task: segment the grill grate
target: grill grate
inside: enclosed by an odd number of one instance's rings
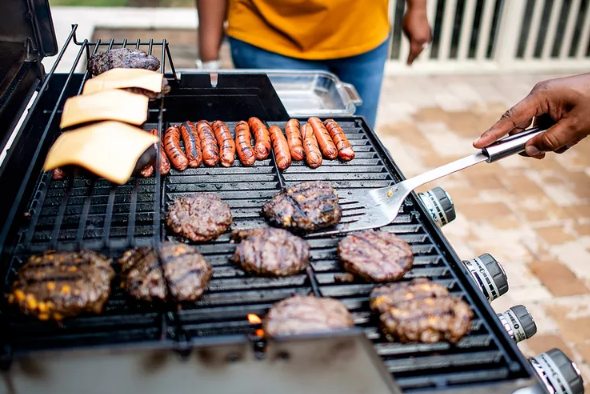
[[[453,294],[461,297],[471,304],[475,312],[472,331],[455,346],[446,343],[426,344],[400,344],[387,342],[380,333],[377,319],[369,312],[368,295],[373,286],[362,281],[342,282],[343,270],[335,255],[339,237],[309,238],[312,260],[307,272],[284,278],[266,278],[246,274],[228,260],[236,246],[229,242],[229,232],[214,241],[197,246],[213,266],[213,277],[204,296],[195,303],[186,303],[179,312],[164,305],[149,306],[129,299],[116,285],[102,315],[65,320],[59,328],[51,323],[36,322],[16,314],[10,317],[14,350],[27,350],[48,347],[131,342],[129,341],[197,339],[220,335],[253,334],[256,327],[247,322],[246,314],[253,313],[263,316],[274,302],[293,295],[313,293],[340,299],[353,313],[357,325],[363,328],[386,365],[404,389],[417,389],[496,380],[518,376],[519,366],[509,359],[484,321],[479,310],[464,291],[454,272],[430,234],[413,200],[409,200],[394,223],[383,229],[397,234],[412,246],[415,256],[415,266],[402,280],[426,276],[446,286]],[[327,161],[316,171],[297,161],[280,175],[270,159],[249,168],[241,166],[237,160],[231,168],[205,167],[170,172],[158,189],[156,178],[133,179],[126,185],[114,186],[103,180],[81,175],[63,181],[51,181],[47,175],[41,175],[31,205],[31,221],[20,226],[20,241],[5,285],[10,283],[29,254],[55,246],[66,251],[82,246],[100,250],[116,259],[131,245],[150,245],[158,233],[163,239],[177,240],[164,228],[163,213],[175,198],[195,192],[213,192],[230,205],[234,218],[232,230],[267,226],[261,215],[261,206],[280,191],[282,183],[287,186],[304,181],[322,179],[330,181],[342,195],[347,189],[383,187],[399,180],[360,119],[338,119],[358,155],[352,162]],[[233,134],[234,122],[227,122]],[[147,123],[146,130],[157,125]],[[282,128],[285,122],[276,122]],[[152,225],[158,216],[157,226]]]
[[[405,391],[517,379],[530,376],[499,327],[490,326],[490,312],[465,288],[466,280],[458,271],[444,241],[414,198],[409,197],[395,222],[383,229],[396,233],[411,245],[415,255],[415,266],[402,280],[426,276],[446,286],[451,292],[467,301],[475,312],[472,331],[454,347],[446,343],[426,344],[400,344],[387,342],[379,331],[377,318],[369,311],[368,296],[373,286],[362,281],[342,282],[343,270],[336,256],[337,237],[311,238],[311,264],[304,273],[284,278],[266,278],[246,274],[228,261],[235,247],[229,240],[229,232],[210,242],[196,245],[213,267],[213,276],[206,292],[198,302],[183,304],[180,309],[174,304],[141,303],[130,299],[119,286],[120,278],[117,266],[110,297],[101,316],[88,315],[65,320],[59,324],[36,321],[20,314],[4,303],[0,315],[4,338],[14,353],[34,351],[40,349],[149,342],[186,343],[239,334],[253,335],[257,327],[246,320],[248,312],[264,316],[273,303],[296,294],[334,297],[345,303],[399,384]],[[298,161],[281,173],[271,159],[258,162],[252,167],[242,167],[237,159],[232,167],[202,167],[179,172],[173,170],[164,178],[155,170],[155,177],[131,179],[126,185],[118,186],[80,171],[64,180],[54,182],[48,174],[39,173],[42,149],[49,137],[58,135],[57,117],[66,97],[80,92],[89,73],[80,77],[73,74],[74,66],[49,105],[38,97],[44,115],[34,121],[43,122],[39,145],[27,165],[27,169],[0,238],[2,250],[3,293],[8,292],[18,270],[31,254],[54,248],[60,250],[94,249],[116,260],[126,250],[135,246],[158,246],[162,241],[177,239],[165,228],[164,219],[167,208],[175,198],[195,192],[213,192],[230,205],[234,219],[232,230],[267,226],[260,208],[282,188],[302,181],[327,180],[343,195],[347,190],[383,187],[399,181],[401,175],[362,118],[337,118],[357,153],[353,162],[326,161],[314,171]],[[189,99],[173,91],[171,95],[152,106],[146,129],[157,128],[160,136],[167,126],[190,119],[192,100],[179,109],[178,104]],[[74,28],[65,46],[72,40],[80,46],[77,61],[97,50],[128,45],[127,41],[102,43],[76,42]],[[154,47],[161,47],[162,73],[167,59],[176,78],[166,42],[155,43],[151,40],[134,44],[151,52]],[[16,217],[21,201],[30,197],[25,216]],[[349,220],[360,211],[350,204],[343,220]],[[52,70],[39,94],[41,97],[53,74]],[[226,122],[233,134],[235,122]],[[272,122],[284,129],[285,122]]]

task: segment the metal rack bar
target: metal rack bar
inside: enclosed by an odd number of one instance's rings
[[[97,178],[93,177],[91,183],[89,190],[89,192],[86,197],[80,218],[78,229],[76,237],[76,241],[79,249],[83,249],[83,244],[84,234],[90,210],[90,207],[92,199],[92,195],[93,195],[97,180]]]
[[[68,179],[68,183],[66,191],[64,196],[61,202],[55,221],[51,235],[50,242],[50,249],[55,250],[57,247],[58,239],[64,216],[67,205],[74,183],[74,177],[71,175]]]

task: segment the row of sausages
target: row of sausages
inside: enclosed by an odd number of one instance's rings
[[[305,160],[310,167],[315,168],[322,164],[323,157],[348,161],[354,159],[354,151],[340,126],[332,118],[323,122],[318,118],[312,117],[302,127],[296,119],[290,119],[285,128],[286,137],[278,126],[267,128],[261,120],[253,117],[246,121],[239,121],[235,127],[235,142],[227,125],[219,120],[211,123],[202,119],[195,124],[189,121],[168,128],[164,136],[160,161],[159,167],[161,174],[167,174],[171,166],[180,171],[190,167],[198,167],[203,163],[208,166],[214,166],[219,163],[226,168],[232,165],[236,154],[243,165],[252,167],[256,160],[265,160],[274,150],[277,166],[281,169],[289,168],[292,160]],[[153,166],[147,166],[142,171],[142,175],[147,177],[152,175],[154,170]],[[183,152],[180,142],[182,138],[184,146]],[[252,147],[252,134],[255,142]]]

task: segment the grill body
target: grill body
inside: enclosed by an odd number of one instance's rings
[[[3,303],[1,311],[2,361],[8,369],[12,360],[27,360],[35,354],[57,354],[65,358],[74,349],[83,349],[86,355],[94,360],[91,348],[99,347],[97,358],[122,347],[128,352],[144,352],[157,348],[156,354],[165,354],[172,349],[201,358],[203,347],[256,345],[262,342],[253,335],[260,326],[250,324],[246,317],[249,312],[263,317],[274,302],[296,294],[333,297],[343,301],[353,314],[357,326],[372,343],[385,368],[404,391],[426,391],[513,392],[520,388],[538,386],[531,368],[510,339],[447,241],[413,193],[394,223],[381,230],[394,232],[411,245],[415,255],[415,266],[402,280],[425,276],[442,284],[469,303],[474,312],[473,330],[454,347],[444,342],[433,344],[403,344],[386,342],[378,326],[378,319],[369,312],[368,295],[374,285],[359,280],[342,282],[344,272],[336,256],[336,246],[340,237],[310,238],[311,266],[302,274],[281,278],[266,278],[248,275],[228,261],[234,249],[227,233],[216,240],[197,246],[213,266],[213,277],[204,296],[198,302],[183,304],[180,310],[173,305],[140,303],[129,299],[118,286],[119,277],[115,277],[110,298],[101,315],[68,319],[59,325],[26,318]],[[53,74],[46,82],[47,89],[32,109],[1,168],[0,179],[7,201],[0,210],[4,225],[0,238],[3,293],[8,292],[18,270],[30,255],[49,249],[72,250],[83,248],[98,250],[115,259],[131,247],[156,245],[174,237],[164,226],[165,213],[174,198],[191,193],[213,192],[230,205],[234,217],[233,230],[266,226],[260,207],[284,187],[300,182],[320,179],[328,181],[339,191],[384,187],[400,181],[403,176],[374,133],[361,117],[343,117],[334,119],[344,128],[357,156],[352,162],[327,161],[314,171],[298,161],[281,173],[271,159],[257,162],[254,167],[243,167],[237,159],[232,167],[202,167],[146,179],[134,178],[120,187],[80,171],[64,180],[54,181],[40,170],[47,151],[59,133],[59,114],[66,98],[78,94],[88,74]],[[256,116],[284,129],[288,116],[265,74],[220,74],[213,88],[209,74],[170,75],[172,91],[169,96],[150,105],[150,118],[144,129],[157,128],[161,134],[167,126],[188,120],[217,119],[225,121],[233,133],[236,121]],[[155,43],[111,43],[80,43],[79,59],[94,51],[121,45],[135,45],[151,52]],[[161,42],[162,71],[166,69],[167,43]]]

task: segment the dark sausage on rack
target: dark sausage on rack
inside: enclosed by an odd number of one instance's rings
[[[289,151],[289,147],[286,139],[281,129],[277,126],[271,126],[269,130],[275,155],[276,162],[279,169],[283,170],[289,167],[291,163],[291,156]]]
[[[236,145],[238,156],[241,162],[246,166],[252,166],[255,162],[256,158],[252,147],[251,140],[251,136],[250,129],[248,123],[244,121],[241,121],[236,124],[235,129],[236,141]]]
[[[199,137],[201,141],[202,146],[203,160],[207,166],[215,166],[219,161],[219,150],[215,136],[210,124],[205,120],[200,120],[197,124],[197,129]]]
[[[230,167],[233,163],[235,159],[235,153],[236,147],[230,131],[228,127],[224,122],[220,121],[215,121],[212,125],[214,130],[216,139],[220,149],[220,157],[221,165],[225,167]]]
[[[140,172],[140,173],[143,177],[147,178],[152,176],[154,172],[154,168],[152,164],[147,164]]]
[[[336,159],[338,156],[338,151],[331,137],[326,128],[319,118],[315,117],[312,117],[307,120],[312,127],[320,148],[324,156],[329,159]]]
[[[166,151],[162,142],[160,142],[161,146],[160,151],[160,155],[159,170],[161,175],[165,175],[169,173],[171,167],[170,162],[167,156]],[[157,137],[158,137],[158,130],[156,129],[151,129],[151,134]]]
[[[257,161],[258,160],[265,160],[270,153],[271,145],[271,141],[269,131],[261,120],[257,118],[253,117],[248,120],[250,128],[254,134],[255,138],[255,148],[254,148]]]
[[[52,175],[52,180],[60,180],[64,178],[65,178],[66,174],[64,170],[62,168],[58,167],[54,169]]]
[[[310,168],[316,168],[321,165],[323,160],[322,155],[320,150],[312,128],[307,122],[301,128],[301,132],[303,141],[303,145],[305,153],[306,162]]]
[[[180,144],[180,132],[176,126],[172,126],[167,129],[165,134],[164,141],[165,150],[168,157],[173,167],[177,170],[182,171],[186,169],[188,165],[188,160],[185,154],[181,149]]]
[[[179,126],[184,144],[186,154],[188,161],[188,166],[193,168],[201,166],[202,160],[201,143],[195,126],[191,121],[187,121],[179,125]]]
[[[355,153],[344,132],[341,127],[337,124],[335,120],[331,119],[327,119],[324,124],[337,148],[340,159],[346,161],[350,161],[355,157]]]
[[[292,159],[298,161],[303,160],[304,156],[304,150],[302,145],[302,141],[300,131],[300,125],[299,121],[295,119],[290,119],[285,127],[285,131]]]

